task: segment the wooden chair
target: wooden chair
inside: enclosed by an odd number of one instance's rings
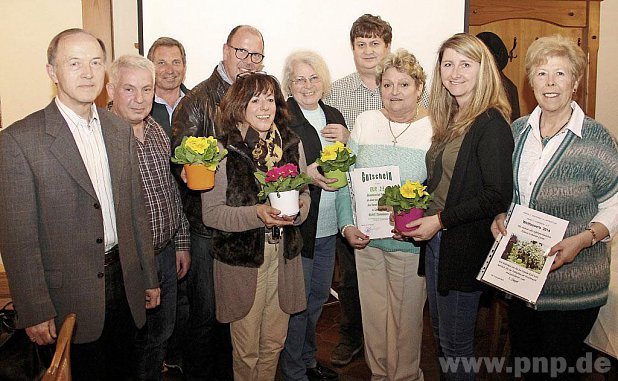
[[[50,366],[42,378],[42,381],[71,381],[70,352],[71,340],[76,320],[76,314],[70,313],[64,320],[58,336],[55,352]]]

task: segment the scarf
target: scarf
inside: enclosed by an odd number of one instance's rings
[[[257,168],[261,171],[266,172],[278,163],[282,159],[283,151],[282,147],[283,145],[282,139],[278,129],[273,122],[270,129],[266,134],[265,138],[262,139],[259,135],[257,131],[250,127],[249,127],[245,136],[245,143],[251,151],[253,160]]]

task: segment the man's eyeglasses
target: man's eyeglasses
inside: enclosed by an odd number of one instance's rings
[[[251,56],[251,62],[258,64],[262,62],[265,56],[263,54],[255,52],[250,52],[247,50],[243,48],[237,48],[232,46],[228,44],[229,47],[235,50],[235,55],[238,59],[243,60],[247,58],[249,56]]]
[[[308,78],[302,77],[297,77],[292,79],[292,83],[296,85],[304,85],[308,83],[314,84],[320,82],[320,78],[316,75],[313,75]]]

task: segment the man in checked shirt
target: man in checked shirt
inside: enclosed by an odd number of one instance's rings
[[[138,367],[141,380],[160,380],[167,341],[173,332],[176,314],[177,281],[187,273],[190,263],[190,248],[189,225],[182,209],[182,205],[176,181],[171,175],[169,160],[171,153],[169,138],[161,127],[149,114],[152,107],[154,95],[155,71],[154,64],[144,57],[133,55],[126,55],[117,59],[110,68],[107,90],[111,103],[111,111],[131,124],[136,143],[145,199],[150,218],[161,289],[161,305],[157,308],[148,311],[146,325],[139,331],[136,342],[138,351]]]

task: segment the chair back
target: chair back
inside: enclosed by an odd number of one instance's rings
[[[76,315],[72,313],[65,317],[57,340],[56,349],[50,366],[42,378],[42,381],[71,381],[70,352],[71,341],[76,320]]]

